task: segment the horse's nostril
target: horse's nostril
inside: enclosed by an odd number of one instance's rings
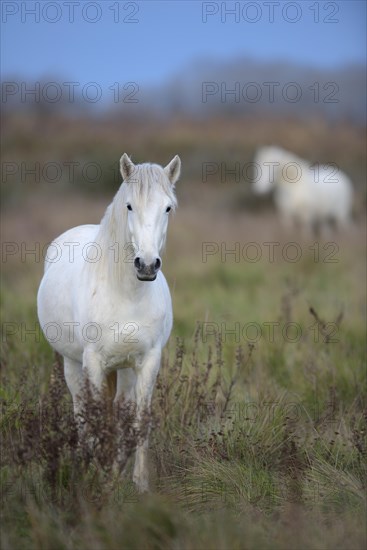
[[[134,261],[134,265],[136,269],[140,269],[141,267],[141,261],[139,257],[136,257]]]
[[[155,264],[155,270],[158,270],[161,266],[161,260],[158,258],[157,257]]]

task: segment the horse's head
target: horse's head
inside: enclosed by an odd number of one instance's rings
[[[254,192],[258,194],[264,194],[270,191],[276,183],[277,175],[277,169],[280,165],[279,161],[281,150],[276,147],[263,147],[258,150],[254,162],[255,163],[253,184],[252,187]]]
[[[124,183],[124,203],[122,207],[126,209],[127,215],[127,237],[134,247],[135,254],[134,263],[137,278],[142,281],[154,281],[162,264],[160,254],[165,242],[169,216],[170,212],[175,209],[177,203],[174,191],[174,187],[180,175],[181,162],[177,154],[165,168],[155,164],[148,164],[134,165],[126,153],[120,158],[120,168]]]

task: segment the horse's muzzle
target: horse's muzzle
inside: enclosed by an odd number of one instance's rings
[[[154,281],[161,266],[161,262],[160,258],[156,258],[154,262],[149,265],[145,264],[145,263],[141,258],[137,257],[134,261],[134,265],[137,273],[137,278],[141,281]]]

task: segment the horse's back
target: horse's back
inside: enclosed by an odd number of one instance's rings
[[[44,268],[45,272],[53,265],[57,265],[61,261],[69,261],[69,263],[73,263],[73,259],[75,262],[75,256],[82,254],[83,248],[86,244],[94,242],[96,236],[100,226],[98,225],[88,224],[90,225],[83,225],[72,228],[63,233],[52,241],[49,246],[46,255]]]
[[[314,166],[316,165],[284,150],[269,147],[267,152],[273,153],[272,161],[278,161],[286,166],[295,166],[297,170],[297,176],[294,180],[284,181],[280,178],[282,185],[278,185],[277,198],[278,207],[285,212],[293,213],[309,220],[318,219],[334,218],[341,221],[347,221],[350,216],[353,202],[353,186],[351,180],[346,174],[329,164]],[[281,173],[284,178],[284,173],[289,177],[287,171],[283,168]]]

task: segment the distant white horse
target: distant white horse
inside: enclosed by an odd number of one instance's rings
[[[259,149],[255,159],[255,173],[253,189],[257,194],[265,193],[274,187],[274,196],[275,202],[284,223],[288,227],[295,223],[299,224],[308,232],[317,225],[321,229],[331,222],[335,223],[339,226],[347,226],[350,220],[353,197],[353,189],[350,179],[333,164],[323,165],[316,163],[312,164],[280,148],[271,146]]]
[[[67,384],[72,395],[75,415],[80,412],[82,404],[79,398],[86,374],[94,387],[101,390],[108,374],[117,369],[116,402],[121,396],[136,403],[138,423],[144,410],[149,410],[153,390],[160,365],[162,349],[168,340],[172,326],[172,308],[169,288],[162,272],[160,253],[165,242],[169,214],[176,206],[174,186],[180,175],[181,161],[177,155],[165,168],[155,164],[134,165],[125,153],[120,159],[120,170],[124,180],[99,225],[86,225],[73,228],[62,234],[50,245],[45,265],[45,272],[38,293],[38,317],[45,335],[55,350],[64,357],[64,371]],[[139,491],[148,491],[147,449],[149,436],[137,446],[133,477]]]

